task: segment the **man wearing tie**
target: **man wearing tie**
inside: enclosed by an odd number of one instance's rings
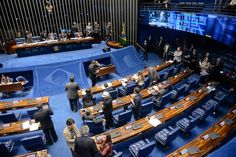
[[[140,90],[137,86],[134,90],[135,97],[132,99],[131,106],[135,119],[138,120],[140,117],[139,118],[140,114],[140,110],[141,106],[142,96],[140,93]]]

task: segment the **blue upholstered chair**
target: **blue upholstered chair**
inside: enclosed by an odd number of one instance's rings
[[[28,151],[34,151],[41,150],[46,148],[46,139],[44,134],[42,135],[38,135],[24,138],[20,140],[20,141],[24,148]]]
[[[155,141],[151,141],[151,142],[147,139],[143,140],[141,140],[132,144],[129,146],[129,150],[133,156],[134,157],[143,157],[147,156],[151,153],[152,153],[153,150],[156,143]]]
[[[189,79],[187,85],[188,83],[188,87],[186,88],[186,92],[189,91],[190,91],[195,88],[195,87],[197,80],[195,79]]]
[[[146,116],[150,113],[151,113],[153,106],[153,102],[149,102],[141,105],[140,114],[140,118],[142,118]]]
[[[170,126],[167,128],[165,128],[160,131],[159,132],[155,134],[155,139],[160,142],[163,146],[165,146],[172,142],[174,140],[175,140],[179,133],[180,129],[178,126],[174,128]]]
[[[116,150],[113,150],[112,157],[122,157],[123,155],[123,153],[119,151],[118,153]]]
[[[7,140],[9,141],[0,142],[0,154],[2,157],[6,157],[13,156],[13,152],[12,151],[14,147],[14,142],[11,140]]]
[[[118,90],[116,89],[109,91],[108,92],[112,98],[113,100],[117,98],[118,96]]]
[[[206,118],[207,114],[208,113],[204,110],[200,108],[195,109],[192,113],[192,116],[197,117],[195,116],[200,116],[200,120],[204,120]]]
[[[182,84],[182,85],[176,88],[177,92],[177,94],[175,98],[177,98],[181,96],[185,93],[187,85],[186,84]]]
[[[123,87],[118,88],[119,95],[120,94],[122,94],[120,95],[125,96],[133,93],[134,91],[135,86],[136,88],[136,84],[132,81],[134,83],[131,83],[125,87],[121,86]]]
[[[84,122],[86,126],[87,124],[89,128],[89,132],[93,134],[98,134],[103,132],[104,130],[103,121],[101,121],[97,123],[93,122],[95,121],[89,120],[85,120]]]
[[[160,100],[156,100],[156,98],[152,98],[154,99],[152,100],[155,106],[160,107],[161,107],[169,103],[171,99],[172,93],[170,92],[162,96]]]
[[[214,96],[214,101],[215,99],[218,103],[219,101],[219,105],[221,103],[226,99],[227,95],[227,94],[221,91],[217,91]]]
[[[21,116],[21,114],[7,113],[3,113],[5,114],[1,114],[0,117],[0,121],[2,121],[4,123],[10,123],[15,122],[19,120],[20,120]]]
[[[128,111],[125,111],[117,115],[115,115],[113,116],[114,124],[118,126],[121,126],[125,124],[131,120],[132,115],[132,111],[130,110],[126,110]]]
[[[27,112],[31,119],[34,119],[34,113],[36,113],[39,109],[36,108],[34,109],[27,110]]]
[[[189,116],[189,118],[184,118],[178,121],[177,121],[176,125],[184,132],[187,132],[196,126],[197,122],[200,120],[200,116],[196,116],[196,117]]]
[[[147,88],[150,84],[150,77],[145,77],[144,88]]]
[[[180,72],[183,65],[181,62],[180,64],[178,64],[176,65],[176,69],[175,73]]]
[[[209,100],[205,102],[205,106],[213,106],[213,110],[214,110],[219,106],[219,102],[216,101],[212,99],[209,99]]]
[[[168,75],[169,77],[174,75],[175,69],[175,67],[171,67],[169,70],[169,74]]]

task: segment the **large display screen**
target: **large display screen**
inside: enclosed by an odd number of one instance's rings
[[[232,47],[235,41],[236,31],[236,18],[219,15],[200,14],[196,13],[189,13],[170,11],[161,11],[158,10],[154,11],[149,11],[149,25],[166,28],[179,30],[197,34],[200,35],[209,37]]]

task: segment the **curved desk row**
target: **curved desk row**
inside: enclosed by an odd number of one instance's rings
[[[200,135],[192,141],[172,153],[167,156],[169,157],[188,157],[186,156],[197,157],[204,156],[207,154],[219,145],[232,131],[236,126],[236,104],[234,104],[234,105],[228,113],[219,121],[213,126],[211,127],[206,131]],[[193,152],[188,150],[192,150],[196,150]]]
[[[49,97],[47,96],[44,97],[32,98],[27,99],[17,100],[9,102],[0,102],[0,112],[11,110],[26,108],[37,107],[37,105],[42,104],[49,104]]]
[[[99,93],[103,92],[105,88],[104,89],[104,85],[96,85],[98,86],[94,86],[90,88],[92,93],[95,94],[95,93]],[[160,65],[155,66],[156,71],[160,71],[172,65],[172,63],[170,62],[166,62]],[[109,87],[118,87],[122,85],[122,81],[120,80],[115,80],[109,83],[107,83]],[[79,97],[81,97],[85,94],[85,90],[87,89],[81,89],[83,90],[79,90],[78,93]],[[148,71],[147,70],[143,70],[143,75],[146,76],[148,75]]]
[[[48,156],[48,152],[45,148],[45,150],[35,151],[37,152],[31,152],[26,154],[14,156],[17,157],[48,157],[47,154]]]
[[[164,81],[161,83],[164,89],[166,89],[170,87],[184,79],[192,73],[193,72],[189,70],[189,71],[180,72],[179,74],[169,78],[167,81]],[[118,98],[115,100],[113,100],[113,110],[115,110],[119,108],[130,104],[132,99],[133,99],[134,95],[135,94],[131,94],[120,98]],[[102,102],[99,102],[97,105],[86,108],[80,109],[80,113],[81,117],[85,114],[82,113],[86,112],[90,112],[90,114],[95,116],[100,114],[103,112],[99,112],[102,110],[103,104]],[[152,87],[147,88],[149,89],[144,89],[140,91],[141,94],[143,98],[144,99],[151,96],[152,94],[151,89],[152,91]],[[155,84],[154,86],[156,86]]]
[[[204,86],[192,93],[186,96],[186,97],[170,106],[157,112],[154,114],[138,120],[129,124],[123,126],[112,130],[110,130],[101,134],[94,136],[95,142],[100,139],[100,137],[107,134],[111,134],[113,144],[116,143],[126,140],[137,135],[141,133],[143,133],[156,127],[162,123],[164,123],[178,116],[189,109],[193,107],[209,95],[213,90],[215,85],[211,85],[211,86],[204,85]],[[154,120],[157,125],[154,126],[153,121],[154,123]]]

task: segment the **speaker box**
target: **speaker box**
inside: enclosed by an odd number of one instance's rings
[[[110,48],[108,46],[107,48],[103,48],[103,52],[109,52],[110,50]]]

